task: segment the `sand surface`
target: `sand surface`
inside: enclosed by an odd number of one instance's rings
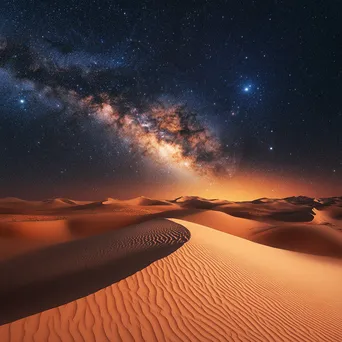
[[[2,277],[0,284],[0,324],[6,323],[10,321],[66,303],[86,295],[122,279],[145,267],[154,261],[173,252],[187,241],[190,237],[189,231],[181,225],[165,220],[155,220],[128,227],[124,229],[66,243],[57,245],[13,258],[5,262],[0,263],[0,273]]]
[[[0,327],[0,332],[3,341],[340,341],[342,337],[340,319],[342,312],[342,300],[340,294],[340,285],[342,281],[342,263],[328,258],[314,257],[272,248],[258,244],[195,224],[180,220],[173,220],[190,230],[191,239],[174,252],[130,276],[95,293],[66,304]],[[159,221],[159,227],[163,228],[164,221]]]
[[[342,280],[341,203],[340,198],[313,200],[304,197],[279,200],[262,199],[251,202],[235,203],[224,201],[199,199],[188,197],[166,203],[141,197],[125,203],[115,200],[74,204],[64,199],[68,206],[61,208],[59,201],[55,209],[42,210],[41,204],[25,204],[25,208],[34,207],[24,213],[17,201],[11,213],[0,216],[0,244],[13,247],[14,252],[4,256],[0,266],[1,277],[0,284],[0,341],[36,341],[261,341],[342,341],[342,303],[341,288]],[[234,211],[232,216],[226,211]]]

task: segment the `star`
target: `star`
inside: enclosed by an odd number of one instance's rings
[[[269,148],[270,151],[273,151],[273,147],[271,145]]]
[[[244,87],[243,90],[243,91],[247,93],[248,92],[251,90],[252,86],[253,85],[248,85]]]
[[[23,103],[24,105],[25,101],[24,99],[20,99],[19,101],[22,105]]]

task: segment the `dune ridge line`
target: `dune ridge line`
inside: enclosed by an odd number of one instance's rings
[[[1,279],[0,284],[0,323],[3,324],[71,301],[88,295],[115,282],[119,281],[145,267],[156,260],[172,253],[190,239],[190,234],[188,230],[179,224],[163,219],[159,219],[131,226],[104,234],[60,244],[16,257],[0,264]]]

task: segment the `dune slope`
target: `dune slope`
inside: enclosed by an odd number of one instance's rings
[[[224,232],[251,240],[253,240],[254,232],[257,231],[267,229],[273,227],[266,223],[232,216],[221,211],[207,210],[200,211],[196,210],[197,211],[192,211],[180,213],[179,218],[183,220],[188,221],[206,226]]]
[[[202,226],[180,220],[172,219],[192,232],[190,240],[175,252],[128,277],[95,293],[58,307],[0,327],[1,341],[125,341],[333,341],[342,341],[342,328],[340,322],[342,311],[342,299],[340,295],[340,285],[342,281],[342,264],[339,260],[308,255],[271,248]]]
[[[16,257],[0,263],[0,272],[1,276],[0,285],[0,324],[6,323],[10,321],[66,303],[94,292],[126,277],[147,266],[152,262],[173,252],[189,239],[189,231],[182,226],[167,220],[155,220],[149,222],[127,227],[123,229],[100,235],[56,245]]]
[[[254,231],[251,240],[273,247],[305,253],[309,254],[326,256],[338,258],[342,258],[342,234],[330,226],[307,224],[288,224],[267,228],[258,229]]]

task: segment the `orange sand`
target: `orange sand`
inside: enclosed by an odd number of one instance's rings
[[[109,199],[102,202],[79,202],[63,199],[47,202],[29,202],[13,199],[0,201],[0,238],[2,279],[0,283],[0,316],[4,324],[0,328],[0,342],[47,341],[228,341],[342,341],[342,299],[341,295],[342,267],[341,202],[339,198],[327,199],[290,198],[281,200],[261,199],[256,201],[236,203],[191,197],[184,197],[171,201],[158,201],[141,197],[133,200],[123,201]]]

